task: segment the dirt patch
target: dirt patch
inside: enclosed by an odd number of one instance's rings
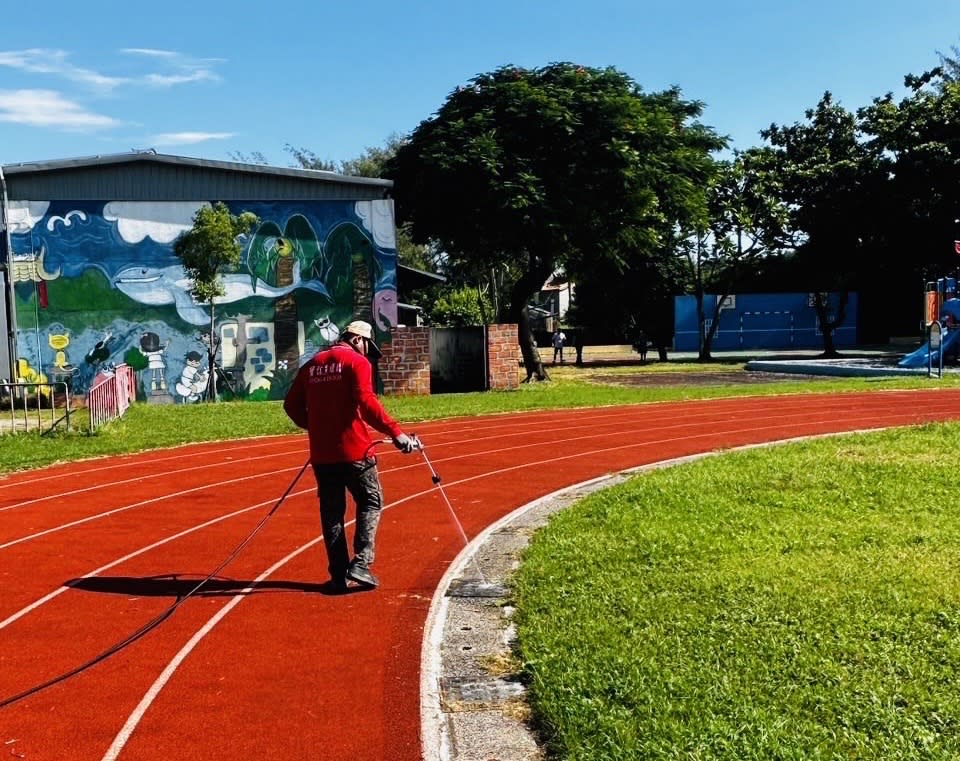
[[[602,384],[651,387],[662,386],[711,386],[757,384],[787,381],[813,381],[830,379],[828,376],[748,371],[744,371],[689,373],[685,372],[588,375],[587,379],[593,382]]]

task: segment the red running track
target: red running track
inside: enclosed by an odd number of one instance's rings
[[[160,625],[83,672],[0,708],[0,756],[38,761],[277,759],[403,761],[421,758],[419,703],[421,637],[435,588],[464,543],[422,457],[383,448],[380,468],[388,505],[381,521],[376,567],[381,589],[338,596],[328,594],[312,471],[307,471],[263,529],[211,583],[187,599]],[[291,435],[202,445],[49,467],[0,479],[0,702],[65,673],[127,638],[197,586],[265,517],[303,466],[307,454],[303,435]],[[440,421],[415,427],[469,538],[499,518],[542,495],[598,476],[675,457],[788,438],[960,418],[960,390],[937,390],[761,397],[542,412]]]

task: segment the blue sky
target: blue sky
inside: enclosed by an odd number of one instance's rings
[[[260,151],[272,165],[291,166],[287,143],[334,161],[351,159],[428,119],[460,83],[505,64],[533,67],[559,61],[620,69],[650,93],[677,84],[686,98],[706,103],[702,121],[730,138],[734,148],[760,144],[759,130],[772,123],[796,123],[828,88],[844,106],[854,109],[889,91],[902,95],[902,76],[931,68],[960,41],[960,0],[681,0],[651,2],[643,0],[541,1],[495,0],[479,3],[283,0],[251,3],[247,0],[168,0],[147,4],[108,0],[50,1],[4,15],[0,45],[0,165],[153,148],[162,153],[221,160]]]

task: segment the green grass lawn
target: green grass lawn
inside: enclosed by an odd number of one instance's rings
[[[942,387],[960,385],[960,378],[949,374],[939,381],[921,377],[868,379],[844,378],[811,380],[803,376],[780,382],[748,385],[628,387],[594,381],[628,374],[729,372],[742,367],[742,363],[729,363],[653,362],[647,365],[578,368],[569,364],[550,368],[551,382],[524,384],[516,391],[452,394],[421,397],[384,397],[383,404],[407,429],[415,430],[415,422],[465,415],[479,415],[556,408],[566,408],[766,394]],[[32,468],[61,461],[139,451],[188,443],[294,432],[296,430],[283,413],[280,402],[235,402],[187,405],[160,405],[134,404],[122,419],[110,423],[91,433],[84,423],[85,415],[74,415],[74,426],[70,433],[57,429],[50,435],[0,435],[0,472]]]
[[[641,475],[618,487],[594,495],[557,515],[533,540],[515,580],[519,649],[538,725],[556,758],[601,761],[617,759],[797,759],[955,759],[960,757],[960,529],[956,467],[951,454],[960,449],[960,424],[946,424],[832,438],[728,454]]]

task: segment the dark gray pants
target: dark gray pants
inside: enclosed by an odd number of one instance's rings
[[[332,579],[343,579],[350,561],[347,546],[344,523],[346,510],[346,491],[350,493],[356,506],[356,521],[353,545],[354,554],[358,560],[369,566],[374,560],[374,545],[383,503],[382,491],[377,472],[376,459],[371,457],[359,462],[313,465],[318,487],[321,523],[328,560],[328,568]]]

